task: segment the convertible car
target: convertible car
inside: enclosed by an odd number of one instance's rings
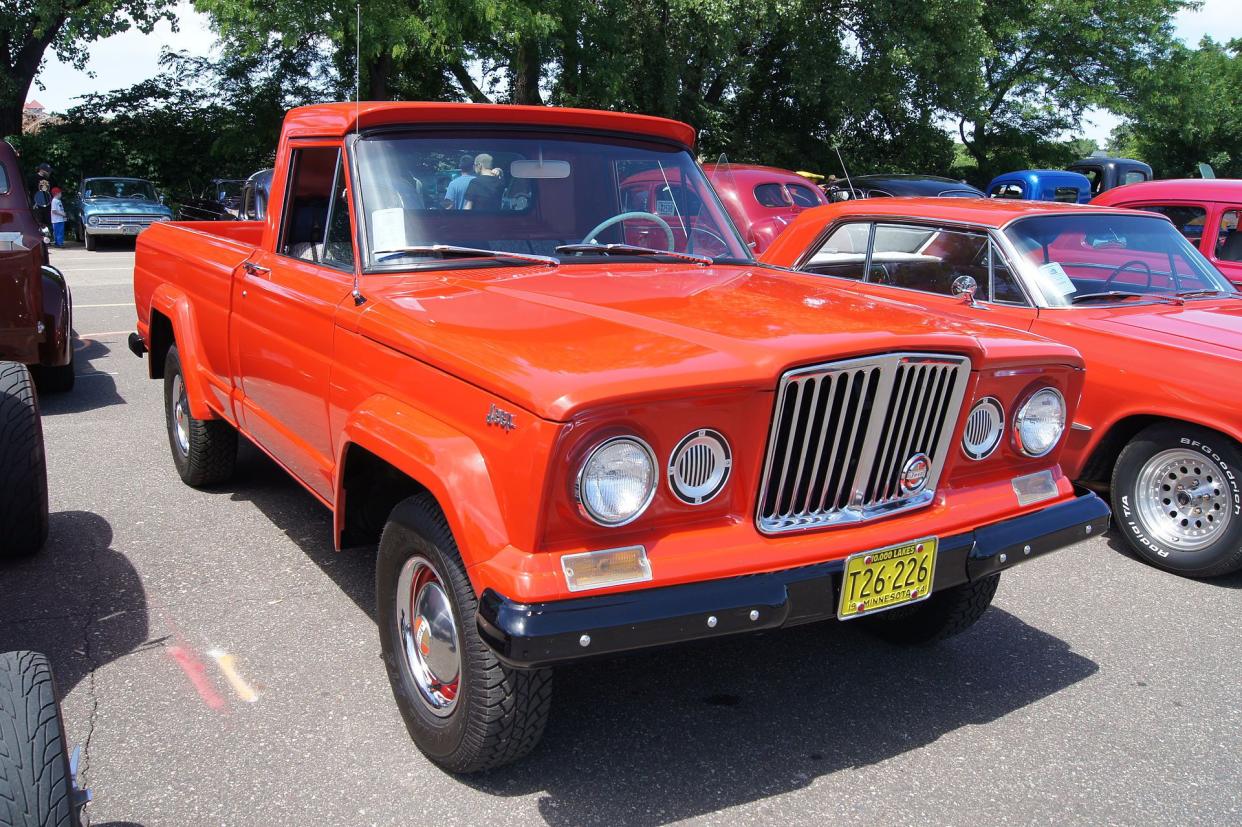
[[[1163,215],[1091,206],[1008,200],[884,199],[842,203],[804,212],[762,256],[764,262],[851,282],[859,292],[906,300],[946,314],[985,320],[1037,333],[1078,348],[1087,361],[1087,382],[1063,457],[1067,475],[1087,485],[1110,491],[1120,534],[1140,558],[1169,571],[1193,577],[1219,576],[1242,568],[1242,386],[1235,380],[1242,368],[1242,296]]]

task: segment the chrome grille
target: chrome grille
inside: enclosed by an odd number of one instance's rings
[[[98,219],[99,224],[108,225],[137,225],[144,226],[158,221],[161,216],[155,215],[100,215]]]
[[[932,499],[962,405],[971,363],[965,357],[928,354],[886,354],[793,370],[784,375],[779,386],[758,502],[757,525],[762,532],[775,533],[855,522],[927,504]],[[930,459],[931,469],[924,487],[911,495],[903,493],[898,479],[907,462],[921,452]]]

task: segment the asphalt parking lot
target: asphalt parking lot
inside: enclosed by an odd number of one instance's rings
[[[558,672],[553,717],[541,747],[524,763],[480,777],[456,779],[433,767],[411,744],[390,697],[373,620],[373,553],[332,551],[329,513],[256,450],[244,450],[238,479],[222,488],[198,492],[181,484],[168,457],[161,389],[124,345],[132,324],[132,246],[53,251],[74,292],[78,379],[74,392],[42,399],[51,491],[51,536],[46,550],[28,562],[0,565],[0,650],[31,647],[48,653],[57,672],[70,739],[84,748],[84,777],[96,796],[88,812],[94,825],[547,824],[1067,824],[1242,823],[1242,575],[1203,583],[1176,578],[1137,562],[1112,538],[1097,538],[1004,575],[994,608],[967,634],[931,649],[905,650],[874,642],[848,625],[831,624],[585,665]]]

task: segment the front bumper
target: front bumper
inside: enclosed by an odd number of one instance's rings
[[[734,634],[772,629],[835,618],[844,560],[833,561],[769,573],[536,604],[518,604],[488,589],[480,600],[476,619],[481,637],[502,661],[516,668],[541,667],[598,656]],[[932,593],[994,574],[1106,531],[1110,516],[1107,504],[1095,494],[1081,489],[1073,500],[962,534],[940,538]]]
[[[114,236],[119,237],[123,236],[134,237],[149,228],[153,224],[144,224],[140,225],[85,225],[84,232],[93,236]]]

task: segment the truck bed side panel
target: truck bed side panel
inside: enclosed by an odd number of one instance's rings
[[[182,352],[194,351],[197,363],[184,365],[185,371],[196,370],[204,381],[207,406],[233,420],[231,408],[232,371],[229,360],[228,327],[233,273],[254,251],[254,246],[216,231],[224,227],[236,232],[233,222],[194,222],[183,225],[158,223],[142,234],[137,241],[134,280],[135,300],[141,330],[148,331],[153,307],[170,316]],[[184,302],[185,322],[170,308],[176,302]],[[246,227],[233,235],[258,238],[254,228]],[[188,337],[196,339],[192,344],[184,340]],[[235,222],[240,226],[252,222]]]

